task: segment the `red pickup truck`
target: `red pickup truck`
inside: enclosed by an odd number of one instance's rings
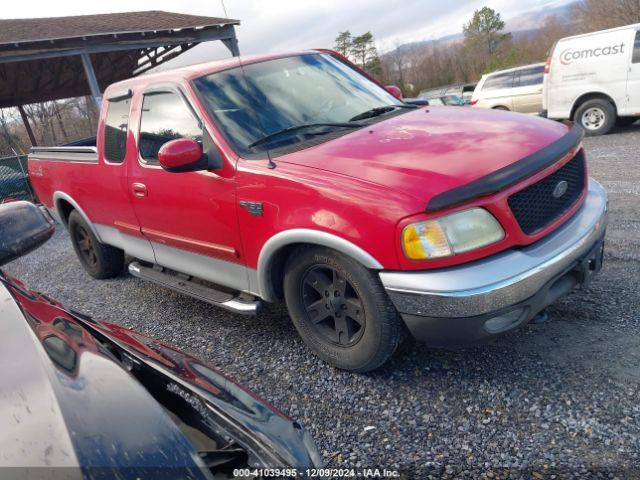
[[[518,327],[575,286],[587,283],[601,267],[608,201],[603,187],[588,177],[581,130],[556,122],[511,113],[407,104],[334,51],[309,51],[299,53],[237,58],[133,78],[106,88],[96,141],[75,147],[34,148],[29,158],[29,174],[39,198],[69,230],[72,243],[85,270],[96,279],[119,275],[126,255],[133,258],[128,272],[239,313],[255,314],[262,302],[284,301],[300,335],[317,355],[338,367],[363,372],[377,367],[387,360],[407,333],[435,347],[484,339]]]

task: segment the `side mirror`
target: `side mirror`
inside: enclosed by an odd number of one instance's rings
[[[203,170],[209,169],[207,156],[203,154],[203,150],[199,143],[189,138],[178,138],[165,143],[160,149],[158,153],[158,160],[163,169],[169,172],[176,173]]]
[[[3,265],[37,248],[48,240],[54,234],[55,226],[53,222],[40,208],[33,204],[25,201],[17,201],[0,205],[0,265]]]
[[[394,85],[388,85],[384,87],[389,93],[395,97],[400,100],[402,100],[403,96],[402,92],[400,88]]]

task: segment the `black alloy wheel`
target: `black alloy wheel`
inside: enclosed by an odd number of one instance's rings
[[[376,271],[368,269],[352,258],[328,248],[319,246],[303,245],[290,252],[284,267],[283,291],[290,317],[300,336],[319,358],[339,368],[362,373],[373,370],[385,363],[398,347],[404,336],[404,326]]]
[[[364,333],[366,318],[363,304],[356,291],[346,278],[335,269],[327,265],[314,265],[307,270],[303,277],[301,294],[307,316],[319,335],[326,341],[335,345],[344,346],[351,346],[358,342]]]

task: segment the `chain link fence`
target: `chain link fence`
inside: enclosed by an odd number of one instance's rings
[[[0,157],[0,203],[15,200],[24,200],[36,202],[36,198],[27,174],[27,155],[22,156]]]

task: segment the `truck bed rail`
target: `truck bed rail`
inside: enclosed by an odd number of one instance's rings
[[[29,156],[41,160],[52,160],[89,163],[98,163],[98,155],[96,147],[78,146],[79,147],[67,146],[63,146],[61,147],[32,147],[30,150]]]

